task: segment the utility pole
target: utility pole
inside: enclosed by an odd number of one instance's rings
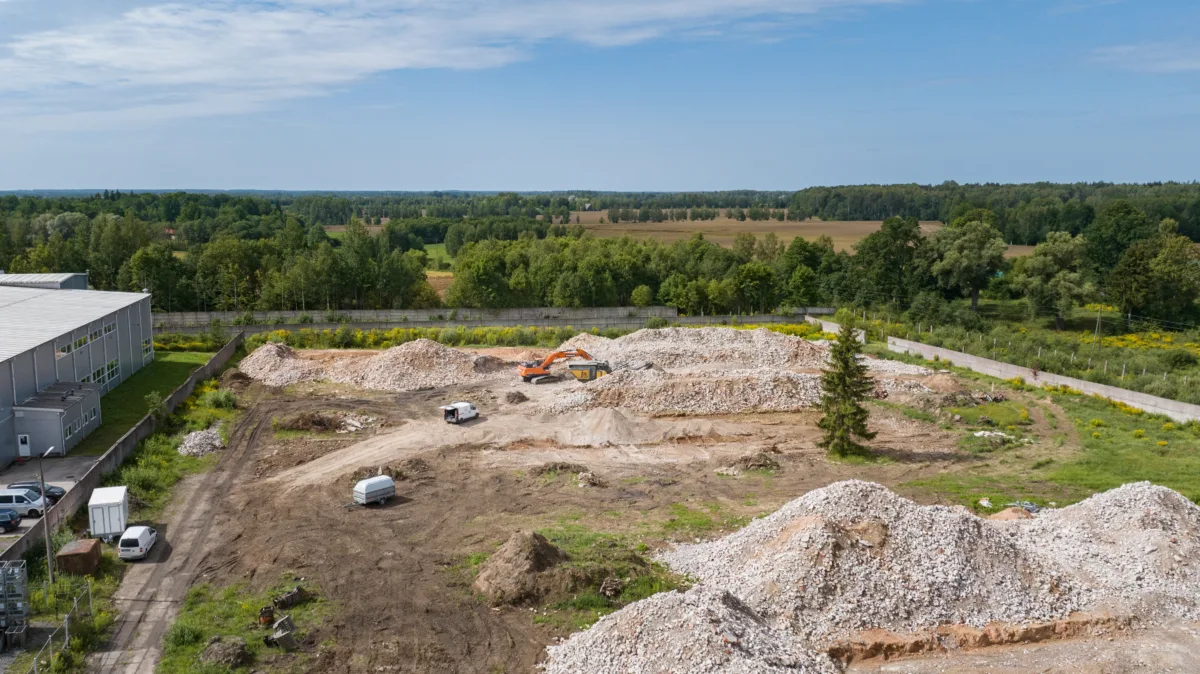
[[[53,559],[49,518],[49,503],[46,494],[46,486],[43,467],[43,459],[56,448],[52,446],[43,454],[39,456],[39,475],[43,504],[42,519],[44,527],[44,537],[45,543],[48,578],[50,584],[54,583],[53,568]]]
[[[1094,348],[1098,347],[1100,327],[1101,327],[1101,319],[1102,305],[1098,305],[1097,314],[1097,322],[1096,326],[1095,335]]]

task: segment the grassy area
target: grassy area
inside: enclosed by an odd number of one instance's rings
[[[216,455],[201,457],[186,456],[179,453],[178,448],[186,433],[206,429],[220,422],[223,436],[228,441],[228,434],[235,422],[237,414],[233,397],[227,391],[217,391],[215,379],[200,384],[190,398],[184,402],[168,420],[163,431],[156,433],[143,441],[118,469],[104,479],[104,485],[126,485],[131,495],[131,520],[152,521],[159,516],[169,500],[172,488],[183,476],[204,470],[216,460]]]
[[[563,522],[554,527],[540,530],[541,534],[568,554],[570,560],[560,565],[563,571],[579,581],[572,591],[547,599],[547,609],[535,618],[535,622],[550,624],[576,630],[586,628],[602,617],[628,604],[660,592],[683,587],[684,580],[644,557],[647,547],[626,535],[600,532],[582,525]],[[600,584],[609,576],[626,581],[620,593],[612,599],[599,593]]]
[[[267,631],[256,624],[260,607],[271,605],[272,598],[296,586],[295,576],[286,574],[267,591],[255,592],[240,584],[222,588],[200,583],[190,589],[179,615],[164,637],[162,658],[158,667],[159,674],[229,671],[224,669],[209,670],[198,665],[198,657],[212,636],[242,637],[252,658],[252,666],[259,666],[258,661],[268,654],[272,656],[271,668],[285,664],[278,660],[279,649],[265,645],[262,638]],[[314,594],[312,598],[287,610],[295,624],[297,640],[302,640],[325,623],[333,613],[333,604],[320,596],[319,589],[307,581],[302,586]],[[290,665],[303,671],[308,654],[292,655]]]
[[[166,396],[185,381],[197,368],[205,363],[213,356],[209,353],[183,352],[157,353],[154,360],[119,385],[101,399],[102,424],[71,451],[71,455],[101,455],[147,414],[146,395],[154,390]]]
[[[445,243],[439,243],[437,244],[425,244],[425,252],[427,256],[430,269],[437,270],[449,270],[453,268],[453,258],[447,253]]]

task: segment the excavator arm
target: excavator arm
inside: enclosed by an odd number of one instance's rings
[[[589,360],[594,360],[584,349],[574,349],[554,352],[548,355],[541,361],[526,361],[519,364],[518,371],[519,376],[527,382],[539,377],[549,376],[551,365],[559,360],[563,360],[577,357]]]

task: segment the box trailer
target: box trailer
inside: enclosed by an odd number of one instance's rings
[[[119,536],[124,532],[127,526],[128,514],[128,496],[127,487],[123,486],[98,488],[93,491],[88,506],[90,535],[107,541]]]
[[[393,479],[385,474],[361,480],[356,484],[353,491],[353,500],[355,504],[365,505],[371,503],[382,505],[389,499],[395,496],[396,491]]]

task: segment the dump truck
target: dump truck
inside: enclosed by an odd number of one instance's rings
[[[552,381],[557,378],[549,372],[551,367],[556,361],[576,358],[582,358],[582,362],[568,364],[568,371],[580,381],[591,381],[612,372],[611,368],[607,362],[595,360],[589,353],[582,349],[573,349],[553,352],[541,360],[525,361],[518,366],[518,374],[524,382],[537,384]]]

